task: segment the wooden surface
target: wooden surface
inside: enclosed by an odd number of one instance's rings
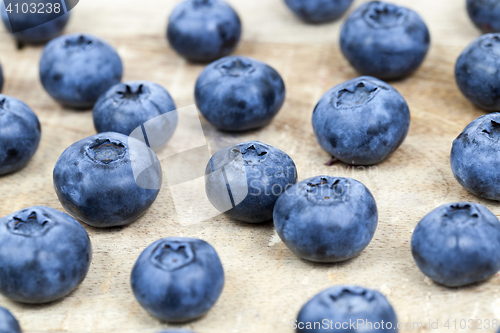
[[[274,232],[272,224],[252,225],[239,223],[222,216],[191,225],[180,225],[168,187],[164,187],[151,209],[139,220],[125,228],[102,230],[86,227],[93,245],[94,257],[88,276],[75,292],[58,302],[39,306],[16,304],[0,296],[0,305],[9,308],[18,318],[25,332],[69,331],[74,332],[154,332],[168,327],[146,313],[135,300],[130,289],[129,275],[136,258],[147,245],[162,237],[171,236],[201,237],[211,243],[220,254],[226,273],[226,284],[222,295],[213,309],[202,319],[183,326],[199,333],[219,333],[256,332],[292,333],[289,323],[307,300],[318,292],[334,284],[358,284],[377,289],[386,295],[395,308],[401,322],[426,322],[439,320],[440,329],[433,332],[460,331],[442,327],[447,319],[500,319],[500,275],[484,283],[460,289],[450,289],[434,284],[417,269],[410,252],[410,241],[413,228],[425,214],[439,205],[456,201],[481,202],[499,216],[500,204],[482,200],[469,194],[454,179],[449,164],[449,154],[452,141],[470,121],[483,114],[462,97],[455,85],[453,74],[455,60],[466,45],[479,35],[466,16],[464,0],[393,0],[420,12],[430,29],[433,43],[426,61],[414,76],[393,84],[406,98],[411,110],[412,122],[407,140],[388,160],[370,169],[348,169],[345,165],[323,166],[329,157],[314,140],[310,116],[317,100],[331,87],[357,75],[342,56],[338,46],[339,22],[319,26],[303,24],[289,12],[281,0],[229,0],[241,16],[244,26],[243,39],[235,53],[253,57],[268,63],[280,72],[287,86],[287,98],[282,110],[270,125],[261,130],[237,136],[226,136],[204,124],[209,136],[235,142],[255,139],[274,145],[288,153],[297,164],[300,180],[319,174],[350,176],[363,182],[374,193],[379,209],[379,226],[372,242],[357,258],[340,264],[321,265],[300,260],[287,249]],[[164,37],[167,18],[176,0],[84,0],[77,6],[66,32],[90,32],[104,38],[116,47],[125,64],[125,80],[151,79],[167,88],[179,107],[192,105],[194,83],[203,66],[188,64],[170,49]],[[0,216],[28,206],[46,205],[62,210],[52,186],[52,169],[62,151],[77,140],[94,134],[91,111],[81,112],[61,109],[44,91],[38,79],[38,62],[42,47],[27,47],[18,51],[8,34],[0,32],[0,56],[6,79],[4,93],[25,101],[39,116],[43,130],[40,148],[26,169],[0,179]],[[402,332],[429,332],[425,325],[423,330],[403,328]],[[358,6],[364,1],[356,0],[353,6]],[[495,332],[490,328],[477,331]]]

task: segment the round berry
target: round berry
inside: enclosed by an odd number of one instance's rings
[[[50,0],[39,0],[36,2],[38,10],[33,11],[32,7],[27,12],[23,11],[22,3],[18,3],[9,1],[9,13],[5,6],[5,2],[1,0],[0,7],[0,12],[2,21],[6,28],[18,42],[23,43],[38,44],[47,42],[61,34],[67,24],[71,14],[68,11],[65,15],[61,7],[60,13],[56,13],[51,9],[55,3]],[[18,5],[19,9],[15,6]]]
[[[397,332],[397,328],[398,322],[396,313],[385,297],[378,291],[359,286],[339,285],[330,288],[319,293],[303,306],[297,317],[297,333],[306,333],[337,332],[344,331],[369,333],[382,332]],[[353,326],[355,322],[355,329],[345,329]]]
[[[284,152],[276,148],[258,141],[251,141],[220,149],[214,154],[207,165],[205,173],[205,186],[207,197],[216,209],[235,219],[252,223],[258,223],[271,220],[275,203],[279,196],[290,186],[297,182],[297,169],[292,159]]]
[[[18,170],[25,166],[36,152],[38,148],[41,136],[41,128],[39,120],[33,111],[25,104],[19,100],[5,95],[0,94],[0,175],[7,174]]]
[[[304,259],[317,262],[336,262],[348,260],[361,252],[370,242],[376,230],[378,222],[378,213],[375,201],[371,193],[362,183],[350,178],[323,176],[317,176],[300,182],[287,189],[278,199],[275,205],[273,216],[275,228],[279,236],[288,248],[298,256]]]
[[[242,29],[239,17],[232,7],[226,2],[222,0],[185,0],[176,6],[169,18],[167,30],[167,38],[171,46],[182,56],[191,61],[197,61],[204,62],[213,61],[229,54],[235,49],[240,39]]]
[[[383,79],[397,79],[405,77],[414,72],[422,63],[428,51],[430,43],[430,36],[427,26],[417,13],[407,8],[381,1],[371,1],[362,5],[348,17],[341,30],[340,41],[342,52],[354,68],[363,75],[368,75]]]
[[[147,247],[142,253],[132,269],[131,278],[132,289],[137,300],[150,314],[161,320],[169,322],[185,322],[201,317],[211,309],[221,294],[224,284],[224,272],[220,259],[213,247],[203,240],[191,238],[179,238],[173,237],[159,240]]]
[[[313,112],[312,121],[316,138],[321,147],[335,158],[347,164],[362,165],[370,165],[378,163],[390,156],[403,142],[408,132],[410,123],[410,111],[404,98],[391,85],[372,77],[359,77],[341,84],[331,89],[321,97]]]
[[[462,52],[457,61],[455,69],[455,76],[457,85],[464,96],[471,102],[481,108],[488,111],[500,111],[500,90],[497,88],[500,84],[500,76],[497,69],[500,67],[500,33],[494,34],[486,34],[476,39]]]
[[[2,91],[4,84],[4,78],[2,66],[0,64],[0,92]]]
[[[411,246],[413,257],[417,265],[423,273],[431,279],[441,284],[452,287],[457,287],[481,281],[493,276],[500,268],[500,223],[497,217],[485,207],[479,204],[462,202],[442,205],[428,214],[419,222],[412,235]]]
[[[68,294],[78,286],[84,279],[87,273],[91,262],[92,252],[91,242],[85,229],[72,217],[55,209],[43,206],[34,206],[16,212],[0,219],[0,243],[3,247],[0,251],[0,293],[11,300],[27,303],[44,303],[56,300]]]
[[[40,77],[45,90],[57,101],[65,106],[84,109],[91,108],[101,94],[105,93],[111,86],[121,81],[123,70],[122,62],[117,52],[106,42],[94,36],[87,34],[69,34],[55,38],[47,44],[43,51],[40,62]]]
[[[173,135],[176,127],[178,118],[177,112],[173,112],[176,108],[173,100],[168,92],[161,86],[149,81],[133,81],[114,85],[104,94],[100,96],[93,109],[93,118],[95,127],[98,133],[107,132],[115,132],[130,135],[134,130],[138,130],[142,132],[141,126],[144,126],[147,133],[152,138],[147,141],[152,148],[163,146]]]
[[[478,196],[492,200],[500,200],[500,147],[499,143],[500,137],[500,113],[491,113],[480,117],[471,122],[453,142],[450,158],[451,166],[454,175],[456,179],[465,189]]]
[[[320,23],[332,21],[339,19],[349,8],[352,4],[354,0],[285,0],[286,5],[301,19],[307,22],[314,23]]]
[[[500,2],[497,0],[467,0],[467,11],[470,18],[476,26],[480,29],[485,33],[500,32]]]
[[[213,125],[219,129],[227,131],[244,131],[262,127],[270,123],[283,104],[285,97],[285,85],[280,75],[271,67],[255,59],[239,56],[228,56],[210,64],[203,70],[197,80],[195,88],[195,100],[197,106],[205,118]]]
[[[21,333],[22,331],[20,326],[17,320],[7,309],[0,307],[0,332],[5,333]]]
[[[110,227],[126,225],[137,219],[152,205],[158,194],[162,180],[162,174],[160,162],[152,150],[139,140],[119,133],[107,132],[91,136],[75,143],[66,149],[58,159],[53,172],[54,185],[59,199],[64,208],[76,218],[94,227]]]

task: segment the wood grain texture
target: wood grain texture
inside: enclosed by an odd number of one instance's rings
[[[230,0],[241,16],[244,26],[243,40],[235,53],[256,58],[268,63],[280,72],[287,86],[287,99],[281,111],[270,125],[260,130],[236,136],[223,135],[204,123],[208,136],[234,142],[256,139],[280,148],[293,158],[298,168],[300,180],[319,174],[350,176],[363,182],[373,193],[379,208],[379,227],[369,247],[354,259],[341,264],[321,265],[300,260],[290,252],[278,238],[271,223],[259,225],[242,224],[223,216],[187,226],[179,223],[169,189],[165,186],[151,209],[136,222],[125,228],[102,230],[85,226],[93,243],[94,257],[88,276],[78,289],[60,301],[40,306],[16,304],[0,296],[0,305],[9,308],[20,321],[25,332],[154,332],[170,327],[147,314],[133,298],[129,281],[130,271],[137,257],[146,246],[160,238],[170,236],[199,237],[211,243],[220,255],[226,271],[226,285],[221,297],[213,309],[202,319],[179,327],[188,328],[200,333],[293,332],[289,324],[304,303],[318,292],[334,284],[358,284],[378,289],[388,297],[402,322],[424,322],[439,320],[441,326],[448,319],[500,319],[500,276],[496,276],[485,283],[457,289],[450,289],[434,284],[421,273],[414,263],[410,251],[411,232],[424,215],[441,204],[457,201],[470,201],[484,204],[499,216],[500,204],[473,197],[455,181],[449,165],[449,154],[453,140],[469,122],[484,113],[467,102],[456,87],[453,74],[455,61],[463,48],[480,34],[467,18],[464,0],[392,0],[418,11],[430,27],[433,45],[421,69],[411,77],[393,84],[406,98],[411,110],[412,124],[406,141],[388,160],[372,168],[349,168],[342,164],[327,167],[328,156],[315,141],[311,124],[312,109],[322,94],[332,87],[357,75],[340,53],[338,42],[340,22],[323,25],[306,25],[294,17],[281,0]],[[66,32],[89,32],[100,36],[115,46],[123,59],[125,67],[124,80],[151,80],[167,88],[179,107],[193,104],[193,85],[203,66],[186,63],[170,49],[165,39],[166,20],[176,0],[83,0],[75,9]],[[43,133],[39,150],[26,168],[14,174],[0,178],[0,217],[31,205],[44,205],[63,210],[52,187],[52,167],[64,149],[80,139],[95,134],[90,111],[78,112],[61,108],[43,90],[38,77],[38,62],[43,47],[27,47],[18,51],[9,35],[3,29],[0,35],[0,56],[6,79],[4,93],[25,101],[40,118]],[[431,332],[425,325],[423,329],[403,329],[402,332]],[[364,1],[356,0],[354,6],[358,6]]]

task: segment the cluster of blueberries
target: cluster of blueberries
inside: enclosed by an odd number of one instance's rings
[[[155,201],[162,183],[162,168],[155,151],[166,144],[176,130],[177,116],[173,99],[163,87],[148,81],[121,82],[124,67],[118,53],[104,41],[89,34],[69,34],[58,37],[70,16],[66,14],[56,20],[13,34],[20,43],[42,43],[48,41],[40,60],[40,79],[47,93],[63,106],[78,109],[93,109],[93,119],[97,134],[76,142],[64,151],[54,167],[53,178],[56,193],[67,214],[46,206],[35,206],[23,209],[0,219],[0,293],[11,300],[26,303],[46,303],[62,298],[76,288],[85,278],[92,260],[92,246],[87,232],[77,220],[94,227],[106,228],[127,225],[139,218]],[[207,196],[214,207],[234,219],[250,223],[259,223],[273,220],[276,231],[286,246],[299,257],[309,261],[329,263],[350,260],[368,246],[377,228],[378,212],[374,197],[366,186],[354,179],[321,175],[298,182],[297,169],[292,159],[283,151],[259,141],[251,141],[220,149],[212,156],[206,167],[205,187]],[[355,69],[363,75],[332,88],[321,97],[312,114],[312,124],[318,144],[336,160],[352,165],[374,165],[386,159],[405,141],[410,125],[410,111],[404,97],[383,80],[401,79],[413,73],[423,62],[430,45],[429,31],[420,16],[410,9],[380,1],[371,1],[360,6],[345,20],[340,37],[341,50]],[[279,73],[265,63],[244,56],[228,56],[238,44],[242,29],[238,14],[224,0],[185,0],[176,7],[169,18],[167,37],[171,45],[180,55],[193,62],[211,62],[201,73],[196,83],[194,94],[197,107],[210,124],[222,131],[241,132],[263,127],[278,113],[285,99],[285,85]],[[180,324],[201,317],[217,302],[224,285],[224,270],[218,255],[211,245],[200,239],[171,237],[158,240],[146,248],[137,260],[131,272],[131,285],[137,301],[152,315],[163,321]],[[489,279],[500,269],[500,221],[483,205],[463,202],[446,204],[432,211],[419,222],[412,236],[411,247],[416,264],[426,276],[444,286],[457,287]],[[473,121],[454,141],[451,156],[452,170],[459,183],[475,195],[500,201],[500,145],[500,113],[490,113]],[[382,330],[357,327],[364,332],[397,330],[397,316],[389,302],[377,291],[358,286],[341,285],[325,290],[314,297],[299,311],[297,332],[322,332],[322,320],[341,322],[359,319],[393,324]],[[500,34],[492,33],[478,38],[461,55],[456,64],[456,78],[459,88],[470,101],[488,111],[500,111]],[[25,166],[37,150],[41,135],[41,127],[37,117],[27,105],[12,97],[0,94],[0,175],[12,173]],[[336,20],[348,10],[354,0],[284,0],[289,8],[304,21],[315,23]],[[500,0],[467,0],[467,8],[473,21],[485,32],[500,31]],[[141,139],[130,135],[158,116],[161,135],[152,146],[145,136]],[[6,310],[0,307],[0,332],[21,332],[18,321]],[[2,19],[9,30],[10,22],[2,2]],[[137,175],[133,163],[150,166]]]

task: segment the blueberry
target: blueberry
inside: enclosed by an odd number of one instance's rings
[[[320,23],[332,21],[339,19],[349,8],[352,4],[354,0],[285,0],[286,5],[300,18],[306,22],[315,23]]]
[[[475,25],[485,33],[494,32],[500,32],[500,2],[497,0],[467,0],[467,11],[471,20],[472,20]]]
[[[76,288],[84,279],[90,266],[92,255],[92,249],[90,240],[86,231],[75,219],[68,215],[52,208],[43,206],[34,206],[16,212],[0,219],[0,281],[0,293],[11,300],[27,303],[43,303],[53,301],[63,297]]]
[[[167,30],[167,39],[176,52],[190,61],[209,62],[230,54],[236,47],[240,39],[242,29],[240,20],[238,15],[230,5],[224,1],[220,0],[185,0],[176,6],[169,18]]]
[[[500,89],[497,88],[500,84],[500,77],[497,68],[500,67],[500,33],[498,34],[486,34],[476,39],[462,52],[457,61],[455,69],[455,74],[456,82],[463,95],[471,102],[483,109],[490,111],[500,111]]]
[[[340,42],[342,52],[356,70],[365,75],[374,76],[381,79],[397,79],[405,77],[411,74],[421,65],[429,49],[430,37],[427,26],[417,13],[407,8],[380,1],[372,1],[362,5],[348,17],[341,31]]]
[[[436,282],[451,287],[457,287],[481,281],[493,276],[500,268],[500,223],[497,217],[481,204],[463,202],[442,205],[428,214],[419,222],[412,235],[411,246],[413,257],[417,265],[424,274]]]
[[[174,237],[162,239],[153,243],[144,250],[133,267],[131,275],[131,283],[134,294],[138,302],[152,315],[163,321],[172,322],[185,322],[201,317],[210,310],[221,294],[224,283],[224,272],[220,259],[213,247],[203,240],[191,238],[181,238]]]
[[[500,113],[491,113],[480,117],[471,122],[453,142],[450,159],[453,173],[458,182],[466,189],[477,196],[493,200],[500,200],[500,158],[498,155],[500,135]]]
[[[161,144],[165,144],[172,136],[175,130],[177,123],[177,112],[170,112],[167,117],[158,117],[176,109],[174,102],[168,92],[161,86],[149,81],[131,81],[133,82],[120,83],[113,86],[104,94],[100,96],[94,107],[93,116],[95,127],[98,133],[107,132],[116,132],[129,135],[137,128],[142,125],[146,127],[153,126],[153,133],[161,132],[163,136],[154,142],[161,141]],[[156,118],[154,122],[145,123],[154,118]]]
[[[75,143],[65,150],[59,158],[55,166],[53,174],[54,184],[60,202],[67,211],[76,218],[94,227],[110,227],[126,225],[137,219],[152,205],[158,194],[162,180],[161,167],[158,159],[154,153],[142,142],[119,133],[107,132],[91,136]],[[144,172],[140,173],[139,167],[143,166]]]
[[[7,309],[0,307],[0,333],[22,333],[21,328],[17,320]]]
[[[40,141],[41,133],[41,128],[38,118],[28,106],[15,98],[0,94],[0,175],[2,175],[16,171],[20,169],[28,163],[37,150]]]
[[[336,158],[348,164],[363,165],[369,165],[378,163],[384,160],[402,144],[408,132],[410,123],[410,114],[408,106],[403,97],[390,85],[375,78],[365,76],[348,81],[333,88],[323,95],[314,109],[312,121],[316,139],[322,148]]]
[[[4,83],[4,79],[2,67],[0,64],[0,92],[2,91]]]
[[[365,333],[380,332],[397,332],[397,316],[393,308],[384,296],[378,291],[359,286],[341,285],[337,285],[321,292],[315,296],[302,307],[297,317],[297,333],[343,332],[361,332]],[[351,323],[355,323],[354,328]]]
[[[336,262],[348,260],[361,252],[370,242],[375,232],[378,221],[378,213],[375,201],[371,193],[362,183],[350,178],[323,176],[316,176],[300,182],[286,190],[278,199],[275,205],[273,215],[274,225],[279,236],[288,248],[298,256],[304,259],[317,262]]]
[[[284,152],[276,148],[258,141],[251,141],[220,149],[212,156],[206,168],[206,195],[215,208],[233,218],[239,220],[252,223],[258,223],[271,220],[275,203],[279,196],[289,187],[297,182],[297,169],[292,159]]]
[[[104,41],[94,36],[87,34],[67,34],[54,39],[45,46],[40,61],[40,77],[45,90],[58,102],[69,107],[83,109],[91,108],[101,94],[105,93],[111,86],[120,82],[123,74],[123,68],[121,58],[112,47]]]
[[[39,0],[33,3],[37,5],[37,12],[32,14],[30,7],[27,13],[22,12],[22,2],[11,1],[10,15],[7,13],[4,1],[2,1],[0,8],[2,21],[6,28],[13,36],[17,40],[22,43],[38,44],[47,42],[61,34],[67,24],[70,17],[70,12],[53,19],[55,13],[48,13],[49,9],[49,3],[52,8],[55,2],[52,0]],[[19,6],[19,13],[16,15],[16,2]],[[17,32],[13,33],[12,25],[15,27]],[[32,6],[30,2],[26,3]]]
[[[242,131],[259,128],[268,124],[278,112],[283,104],[285,97],[285,85],[280,75],[271,67],[255,59],[239,56],[228,56],[210,64],[204,69],[197,80],[195,88],[195,97],[196,105],[207,120],[213,125],[219,129],[227,131]]]

